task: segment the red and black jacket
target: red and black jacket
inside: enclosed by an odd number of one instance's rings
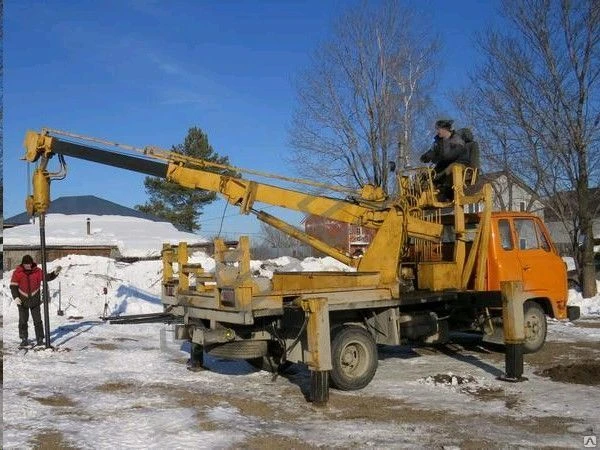
[[[22,306],[31,308],[39,305],[41,301],[40,292],[40,287],[42,283],[42,271],[37,265],[33,264],[30,270],[25,270],[22,265],[17,266],[12,275],[10,285],[11,293],[13,298],[20,298],[22,301]],[[47,273],[47,281],[52,281],[58,276],[55,272]]]

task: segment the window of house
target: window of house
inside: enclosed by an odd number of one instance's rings
[[[480,205],[477,203],[473,203],[475,204],[468,204],[467,207],[467,212],[472,214],[480,212]]]
[[[509,221],[505,219],[501,219],[503,220],[499,220],[498,225],[500,240],[503,250],[513,250],[513,243],[512,238]]]
[[[538,238],[535,224],[533,220],[529,219],[515,219],[514,223],[518,241],[519,245],[519,249],[523,250],[534,249],[539,248],[538,242]]]
[[[524,201],[520,201],[519,204],[519,211],[521,212],[525,212],[526,210],[526,202]]]

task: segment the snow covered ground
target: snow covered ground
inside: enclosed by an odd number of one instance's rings
[[[4,421],[4,448],[29,448],[44,444],[52,448],[264,448],[361,447],[390,448],[544,446],[581,448],[583,435],[600,434],[598,414],[599,386],[557,382],[536,374],[540,368],[562,361],[557,351],[565,353],[567,362],[600,357],[600,296],[585,301],[572,290],[571,300],[583,306],[585,328],[558,320],[550,323],[548,345],[537,356],[543,364],[526,356],[526,383],[507,384],[495,379],[504,371],[503,355],[469,343],[438,348],[381,347],[378,372],[369,386],[358,392],[331,391],[329,406],[320,409],[307,402],[308,372],[302,366],[293,366],[289,374],[276,377],[256,370],[243,361],[234,362],[207,357],[208,371],[195,373],[185,370],[186,345],[173,340],[166,325],[107,325],[99,318],[104,312],[130,314],[162,311],[159,298],[161,262],[153,261],[124,264],[102,257],[70,256],[50,263],[49,270],[59,264],[64,268],[59,278],[50,284],[51,339],[57,351],[18,350],[17,311],[8,291],[10,272],[4,274],[2,286],[4,341],[3,415]],[[252,268],[267,277],[278,267],[287,270],[340,270],[340,264],[328,258],[299,261],[289,257],[270,261],[253,261]],[[209,269],[215,261],[200,252],[192,258]],[[57,316],[59,297],[64,316]]]
[[[600,403],[600,295],[588,300],[570,290],[570,304],[580,304],[584,317],[575,323],[550,321],[548,341],[542,351],[525,357],[526,383],[508,384],[495,379],[504,372],[504,355],[466,336],[445,347],[380,347],[379,368],[372,382],[362,391],[346,392],[331,390],[328,406],[319,408],[306,401],[309,385],[308,371],[298,364],[277,378],[242,361],[229,361],[206,357],[207,372],[188,372],[185,367],[189,350],[183,342],[173,340],[170,327],[160,324],[132,325],[108,325],[99,318],[103,315],[162,312],[160,298],[161,262],[149,260],[126,265],[104,257],[70,256],[49,263],[49,270],[61,264],[62,274],[50,284],[50,331],[54,350],[18,350],[17,309],[8,291],[11,272],[4,273],[0,290],[3,307],[3,448],[230,448],[263,449],[332,447],[347,448],[476,448],[539,447],[580,448],[586,435],[600,435],[598,407]],[[93,218],[91,238],[65,222],[49,222],[49,243],[93,240],[117,243],[126,254],[144,256],[159,251],[166,234],[176,242],[187,237],[174,236],[172,229],[162,231],[145,224],[114,224]],[[270,277],[274,271],[351,270],[330,258],[308,258],[302,261],[285,257],[274,260],[251,262],[254,273]],[[6,231],[5,243],[34,243],[38,232],[25,226]],[[207,270],[214,270],[214,259],[196,252],[190,260],[202,263]]]

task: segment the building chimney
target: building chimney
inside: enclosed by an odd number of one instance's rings
[[[90,235],[91,233],[91,227],[90,218],[87,218],[86,221],[87,231],[87,235]]]

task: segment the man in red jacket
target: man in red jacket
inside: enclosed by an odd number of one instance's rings
[[[44,345],[44,333],[40,307],[41,303],[40,289],[42,282],[42,270],[34,263],[33,258],[29,255],[24,255],[21,264],[17,266],[12,275],[10,285],[12,297],[16,301],[19,311],[19,336],[21,340],[21,346],[28,346],[28,322],[30,309],[34,325],[37,345]],[[58,265],[53,272],[47,274],[47,281],[55,280],[62,268]]]

